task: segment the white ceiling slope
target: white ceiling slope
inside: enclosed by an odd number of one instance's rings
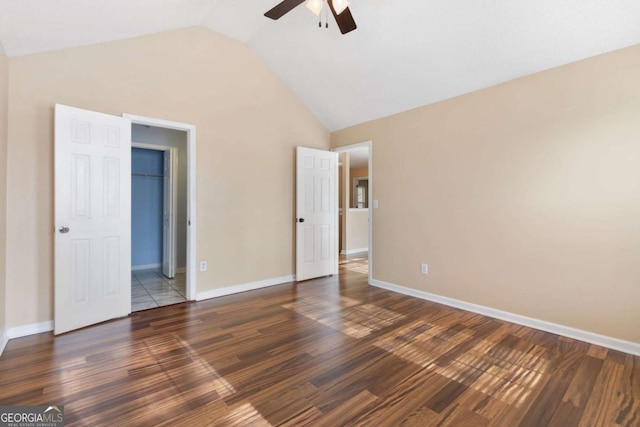
[[[0,46],[9,57],[124,38],[194,25],[203,25],[246,43],[313,113],[331,131],[445,99],[581,59],[640,43],[640,0],[403,0],[350,0],[350,7],[359,29],[346,35],[340,34],[331,17],[329,30],[317,28],[317,18],[302,5],[276,22],[262,16],[280,0],[0,0]]]

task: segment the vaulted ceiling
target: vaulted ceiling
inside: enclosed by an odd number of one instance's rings
[[[245,43],[304,103],[328,130],[332,131],[459,95],[581,59],[640,43],[640,0],[350,0],[350,8],[359,29],[342,36],[331,18],[328,29],[318,28],[318,19],[302,5],[275,22],[262,15],[280,0],[0,0],[0,49],[10,57],[119,39],[195,25],[202,25]]]

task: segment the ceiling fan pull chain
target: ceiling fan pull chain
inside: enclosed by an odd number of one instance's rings
[[[326,0],[325,15],[325,28],[329,29],[328,28],[328,20],[329,22],[328,16],[329,4],[329,0]]]

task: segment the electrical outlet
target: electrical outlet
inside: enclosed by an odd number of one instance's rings
[[[373,201],[373,208],[376,209],[378,208],[378,201],[379,200],[375,199]]]
[[[428,264],[424,263],[422,264],[421,265],[421,273],[425,275],[429,274],[428,273]]]
[[[203,272],[207,270],[207,262],[205,261],[201,261],[200,264],[200,271],[204,271]]]

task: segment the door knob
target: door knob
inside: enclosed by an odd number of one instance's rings
[[[298,222],[303,223],[305,221],[304,218],[300,218],[299,217]]]
[[[67,233],[69,232],[69,228],[65,226],[61,226],[63,227],[60,227],[59,232],[65,234],[63,233]]]

